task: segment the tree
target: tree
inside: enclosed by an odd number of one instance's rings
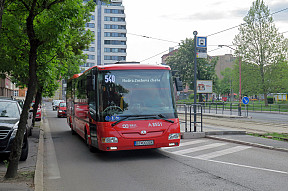
[[[2,18],[4,10],[5,0],[0,0],[0,32],[1,34],[2,22]]]
[[[268,105],[267,99],[267,95],[271,90],[271,81],[273,72],[270,70],[278,68],[270,66],[276,65],[284,61],[287,57],[287,39],[284,38],[282,34],[280,34],[273,23],[273,19],[268,8],[264,3],[263,0],[256,0],[252,5],[247,15],[244,19],[245,23],[239,27],[239,34],[235,38],[233,44],[237,46],[237,51],[235,52],[237,55],[242,57],[243,62],[250,66],[256,71],[253,74],[253,82],[259,87],[260,93],[264,94],[265,104]]]
[[[221,75],[223,76],[223,79],[221,79],[220,84],[220,93],[223,94],[230,94],[230,97],[232,92],[233,94],[233,88],[232,84],[235,79],[233,79],[233,75],[232,70],[231,68],[227,68],[223,71],[221,71]]]
[[[194,58],[195,58],[194,54],[195,48],[193,39],[189,39],[187,38],[186,40],[181,42],[180,48],[178,50],[173,56],[169,56],[167,59],[167,65],[169,65],[170,66],[172,70],[177,70],[184,84],[189,85],[189,86],[192,90],[194,86]],[[201,58],[202,59],[197,59],[197,80],[213,80],[213,84],[215,85],[217,77],[215,71],[216,60],[214,59],[210,60]]]
[[[95,5],[91,0],[85,5],[82,0],[28,0],[24,1],[20,0],[15,0],[5,8],[3,16],[3,23],[0,35],[0,63],[1,61],[0,71],[10,73],[19,84],[25,84],[28,88],[16,136],[12,146],[12,151],[10,155],[10,160],[5,178],[12,178],[17,175],[18,163],[20,157],[24,133],[26,129],[26,124],[28,116],[28,112],[30,105],[37,90],[45,89],[44,91],[54,86],[48,86],[44,76],[49,80],[53,76],[58,80],[63,72],[63,68],[81,62],[77,59],[76,62],[71,61],[72,58],[82,58],[78,56],[91,40],[91,33],[84,31],[84,23],[88,21],[89,13],[94,9]]]

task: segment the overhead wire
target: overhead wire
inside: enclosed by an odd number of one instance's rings
[[[178,43],[178,45],[172,48],[174,48],[180,46],[180,43],[178,42],[162,39],[157,38],[149,37],[145,35],[141,35],[130,33],[126,33],[128,34],[142,37],[147,38],[158,40],[169,42],[176,43]],[[222,33],[233,29],[241,26],[247,24],[245,23],[241,23],[241,24],[225,29],[211,34],[207,35],[207,37],[214,36],[214,35]],[[141,61],[142,62],[150,59],[155,57],[168,51],[170,50],[166,50],[162,52]],[[271,12],[271,16],[278,13],[288,10],[288,8],[285,8],[278,11],[276,11],[272,13]],[[218,49],[214,49],[208,52],[210,52],[215,51],[221,48],[216,48]],[[282,32],[282,34],[287,33],[288,31],[284,31],[286,32]],[[214,46],[216,45],[212,45],[210,46]]]

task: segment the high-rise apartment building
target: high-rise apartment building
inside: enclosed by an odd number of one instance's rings
[[[104,3],[98,0],[94,0],[97,5],[94,12],[92,14],[90,23],[86,23],[86,29],[91,31],[95,34],[94,41],[90,45],[89,49],[84,50],[84,54],[87,54],[88,56],[86,63],[83,67],[86,69],[96,65],[103,65],[112,64],[119,61],[126,61],[126,51],[127,47],[126,43],[127,39],[126,34],[127,33],[126,26],[124,7],[122,4],[122,0],[111,0],[111,3],[109,4]]]

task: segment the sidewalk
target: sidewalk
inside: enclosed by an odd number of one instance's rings
[[[267,127],[266,123],[262,125],[260,124],[252,124],[247,127],[247,124],[236,123],[232,125],[231,120],[228,124],[223,121],[217,125],[206,124],[207,119],[204,119],[203,127],[202,128],[203,132],[201,132],[200,124],[197,124],[196,132],[192,132],[195,130],[192,123],[191,132],[190,131],[190,121],[187,122],[187,132],[185,132],[185,124],[183,123],[180,124],[180,129],[182,134],[182,138],[197,138],[204,137],[223,141],[230,142],[247,145],[262,148],[281,151],[288,152],[288,142],[275,140],[247,135],[246,129],[249,129],[249,133],[257,133],[263,131],[273,133],[273,132],[284,133],[288,133],[288,128],[284,126],[282,127],[277,125]],[[222,115],[221,118],[242,118],[238,116]],[[219,115],[214,115],[214,117],[219,117]],[[208,115],[211,116],[213,115]],[[229,126],[231,127],[226,127]]]
[[[36,127],[41,125],[37,122],[35,127],[33,128],[32,132],[32,136],[28,136],[29,144],[29,152],[28,157],[26,161],[19,161],[18,168],[18,178],[9,180],[5,180],[4,182],[0,181],[0,191],[33,191],[34,189],[34,179],[36,167],[36,163],[38,159],[37,154],[38,156],[38,147],[40,128]],[[1,161],[0,159],[0,174],[3,178],[7,170],[6,163],[2,161],[7,159],[3,157]]]

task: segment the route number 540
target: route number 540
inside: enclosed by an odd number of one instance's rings
[[[109,83],[107,82],[114,83],[115,81],[115,75],[105,75],[105,83]]]

